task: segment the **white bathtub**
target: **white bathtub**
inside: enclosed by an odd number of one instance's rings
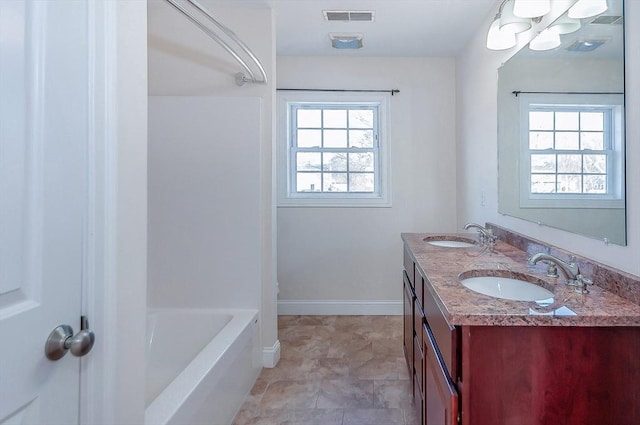
[[[145,423],[149,425],[186,424],[229,425],[255,381],[261,369],[258,330],[258,312],[254,310],[153,309],[148,312],[147,333],[147,370]]]

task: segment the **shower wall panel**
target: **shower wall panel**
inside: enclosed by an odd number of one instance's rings
[[[149,96],[149,146],[148,297],[150,307],[229,308],[260,308],[261,280],[261,220],[260,169],[261,99],[256,97]]]

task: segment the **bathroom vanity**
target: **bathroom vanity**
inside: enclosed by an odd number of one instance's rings
[[[564,284],[564,278],[548,278],[546,264],[528,265],[527,258],[537,252],[527,252],[499,240],[491,252],[474,241],[474,234],[452,235],[403,234],[404,248],[403,292],[404,296],[404,351],[413,386],[415,408],[424,425],[562,424],[628,425],[640,423],[640,304],[602,288],[597,280],[589,288],[589,294],[580,294]],[[463,286],[458,277],[463,272],[479,275],[526,276],[553,292],[552,299],[533,301],[508,300],[478,293]],[[585,277],[600,278],[610,285],[616,274],[602,275],[602,266],[580,262]],[[626,285],[634,276],[620,274]],[[434,245],[433,240],[454,242]],[[531,243],[533,249],[541,247]]]

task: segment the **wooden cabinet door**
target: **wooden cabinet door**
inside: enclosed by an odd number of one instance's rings
[[[457,352],[458,350],[458,332],[457,328],[449,323],[441,311],[434,297],[431,284],[427,278],[423,278],[424,288],[423,306],[425,318],[428,324],[430,332],[434,339],[434,345],[437,346],[443,362],[449,374],[455,381],[459,376]]]
[[[408,249],[405,244],[403,252],[403,261],[404,269],[407,275],[409,282],[410,286],[414,291],[415,271],[415,264]]]
[[[425,399],[424,423],[427,425],[454,425],[458,424],[458,394],[454,385],[452,384],[447,372],[442,363],[435,348],[435,342],[431,333],[424,327],[424,348],[425,363],[424,367],[425,379],[424,385]]]
[[[414,304],[413,301],[413,294],[411,290],[407,275],[403,271],[403,322],[404,328],[403,348],[409,372],[409,376],[413,376],[413,347],[414,333],[413,326],[414,328],[413,309]]]

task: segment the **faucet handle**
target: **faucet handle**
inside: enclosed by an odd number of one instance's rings
[[[594,284],[592,280],[584,277],[580,274],[579,276],[578,274],[578,279],[582,282],[588,285],[592,285]]]
[[[583,294],[587,294],[590,292],[587,288],[587,285],[593,285],[593,281],[589,279],[585,278],[584,278],[582,274],[578,274],[572,284],[569,284],[574,287],[574,291]]]
[[[546,275],[547,277],[558,278],[559,276],[556,264],[553,263],[549,261],[545,261],[546,265],[548,266]]]

